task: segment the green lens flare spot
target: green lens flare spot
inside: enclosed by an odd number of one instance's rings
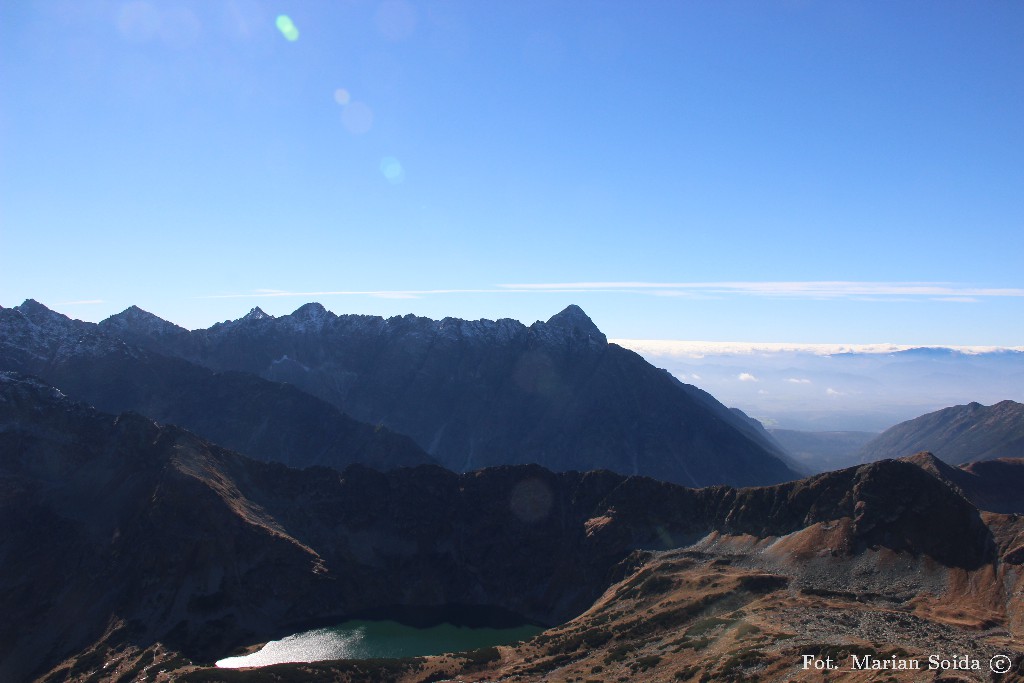
[[[276,25],[278,29],[284,37],[286,39],[291,42],[298,40],[299,34],[298,29],[290,17],[286,15],[279,15],[276,19]]]

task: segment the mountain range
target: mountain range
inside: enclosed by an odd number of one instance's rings
[[[134,411],[160,421],[181,425],[216,442],[261,460],[279,462],[298,467],[317,465],[343,467],[358,462],[381,468],[416,465],[435,462],[407,437],[352,419],[330,404],[284,383],[267,381],[250,374],[233,372],[217,373],[187,361],[147,351],[104,332],[94,324],[72,320],[31,300],[19,307],[0,310],[0,368],[33,375],[79,399],[110,412]]]
[[[111,412],[134,410],[160,421],[174,423],[251,456],[295,465],[322,464],[340,467],[355,461],[381,466],[433,461],[457,472],[498,465],[536,463],[557,471],[606,469],[690,485],[764,485],[797,478],[783,451],[757,424],[719,404],[712,396],[650,365],[636,354],[610,343],[582,310],[573,305],[546,321],[527,326],[509,319],[495,321],[335,315],[313,302],[277,319],[254,308],[246,317],[190,332],[134,307],[97,324],[71,320],[31,300],[16,308],[0,310],[0,368],[34,375],[70,394]],[[419,449],[398,437],[408,435]]]
[[[362,466],[299,469],[251,460],[181,429],[130,412],[115,416],[76,402],[36,379],[0,372],[0,588],[6,618],[0,626],[0,679],[17,681],[252,680],[434,680],[466,674],[476,679],[514,673],[527,680],[635,675],[652,667],[678,681],[712,671],[721,679],[790,680],[798,652],[850,651],[925,653],[939,642],[988,656],[1021,642],[1024,523],[1020,517],[979,511],[966,492],[929,470],[938,460],[884,461],[769,487],[696,489],[608,472],[556,473],[534,465],[506,466],[459,474],[429,465],[381,472]],[[529,643],[465,655],[399,661],[280,665],[260,674],[209,669],[208,664],[237,646],[279,637],[305,624],[324,623],[375,607],[489,604],[552,628]]]

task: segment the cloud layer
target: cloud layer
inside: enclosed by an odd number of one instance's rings
[[[693,282],[671,283],[639,282],[588,282],[502,285],[500,287],[516,291],[575,292],[604,291],[634,292],[668,296],[733,295],[807,298],[813,299],[858,298],[923,297],[946,301],[965,302],[977,301],[977,297],[1024,297],[1024,288],[986,288],[946,282],[909,282],[791,281],[757,282],[725,281],[721,282]]]

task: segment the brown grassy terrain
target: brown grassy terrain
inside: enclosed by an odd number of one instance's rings
[[[437,681],[712,681],[990,681],[989,659],[1004,652],[1015,659],[1016,670],[997,680],[1024,681],[1024,569],[1018,563],[998,562],[972,570],[945,567],[928,558],[879,548],[851,556],[833,556],[830,546],[841,545],[850,519],[833,524],[820,524],[780,538],[711,535],[687,549],[644,554],[636,571],[613,585],[587,612],[524,643],[465,654],[379,662],[341,662],[278,666],[248,671],[186,670],[153,677],[157,680],[210,681]],[[1003,546],[1013,546],[1024,532],[1024,517],[988,514],[986,520]],[[920,661],[921,671],[867,671],[850,668],[851,656]],[[952,659],[964,655],[980,661],[981,670],[928,670],[930,654]],[[838,669],[825,673],[802,667],[804,654],[833,659]]]

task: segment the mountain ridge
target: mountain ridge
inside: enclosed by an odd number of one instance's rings
[[[26,306],[0,310],[0,368],[38,377],[77,398],[113,413],[133,410],[158,420],[182,425],[206,437],[261,460],[283,462],[294,466],[323,465],[342,467],[359,461],[380,467],[432,463],[432,459],[405,436],[355,420],[333,406],[288,385],[237,372],[215,372],[178,357],[171,357],[140,348],[104,332],[98,325],[72,320],[33,301]],[[178,333],[146,312],[129,309],[128,318],[138,321],[155,334]]]
[[[545,321],[528,326],[510,319],[468,321],[454,318],[436,320],[410,315],[393,317],[337,315],[312,301],[283,316],[245,317],[185,333],[154,333],[151,326],[134,327],[130,316],[116,315],[98,324],[100,329],[117,329],[118,335],[133,344],[185,359],[217,371],[234,370],[292,384],[362,421],[383,425],[408,436],[446,467],[458,471],[502,464],[536,462],[557,470],[606,468],[626,474],[642,474],[694,486],[713,483],[768,484],[797,477],[778,445],[705,393],[648,364],[639,355],[610,343],[584,311],[573,304]]]
[[[901,423],[890,428],[866,444],[858,454],[862,462],[884,458],[901,457],[924,451],[932,452],[940,459],[952,465],[1005,457],[1024,457],[1024,405],[1008,399],[987,407],[975,402],[941,409]]]

